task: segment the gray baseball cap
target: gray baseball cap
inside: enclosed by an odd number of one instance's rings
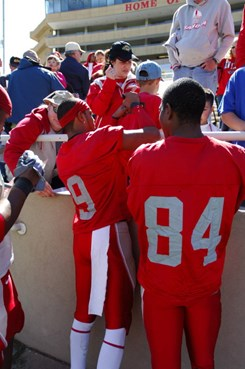
[[[45,104],[49,104],[50,103],[53,105],[58,107],[62,102],[74,97],[73,94],[66,90],[56,90],[43,99],[43,101]]]

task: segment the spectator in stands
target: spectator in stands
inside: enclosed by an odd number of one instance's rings
[[[31,113],[26,115],[24,119],[20,121],[17,125],[10,133],[10,137],[6,144],[4,155],[4,159],[10,170],[13,174],[14,169],[16,166],[18,159],[23,153],[26,150],[30,149],[44,161],[45,165],[45,178],[47,182],[46,184],[45,191],[41,194],[44,196],[53,196],[52,188],[62,187],[63,185],[57,176],[56,165],[56,158],[57,150],[55,142],[35,142],[40,134],[52,134],[62,129],[57,118],[57,110],[60,103],[73,96],[69,91],[55,91],[43,99],[44,104],[31,111]]]
[[[9,66],[11,73],[18,68],[20,62],[20,58],[18,57],[13,56],[10,58],[9,65]],[[8,74],[0,77],[0,85],[2,85],[6,90],[8,87],[9,80],[10,76],[10,73]],[[5,122],[4,127],[4,131],[7,135],[9,133],[12,127],[12,124],[9,122]]]
[[[99,49],[95,52],[96,63],[97,62],[99,64],[105,64],[105,52],[103,50]]]
[[[80,45],[75,42],[68,42],[65,46],[65,59],[61,62],[60,72],[65,76],[68,86],[68,90],[73,93],[78,97],[85,99],[87,95],[89,88],[90,83],[89,82],[88,70],[81,64],[81,56],[85,51],[81,49]]]
[[[104,75],[105,61],[105,53],[104,51],[99,49],[95,53],[95,58],[97,65],[96,71],[93,73],[92,77],[92,81],[93,81],[97,78],[102,77]]]
[[[218,88],[216,94],[217,105],[219,105],[223,96],[225,89],[229,79],[235,70],[236,68],[236,50],[238,37],[235,37],[233,42],[229,50],[224,59],[220,60],[222,61],[218,64]]]
[[[13,56],[10,58],[9,65],[9,66],[11,73],[18,68],[20,62],[20,58],[18,57]],[[8,83],[10,74],[6,74],[8,75],[2,76],[0,78],[0,85],[7,89],[8,87]]]
[[[115,122],[112,117],[112,114],[119,108],[123,101],[123,95],[130,91],[134,92],[138,92],[139,88],[136,82],[135,77],[131,71],[132,60],[136,58],[132,51],[131,45],[124,41],[118,41],[113,43],[109,51],[109,59],[110,65],[107,69],[104,76],[95,80],[91,85],[88,93],[87,100],[89,105],[96,117],[95,123],[98,128],[109,124],[113,125]]]
[[[218,0],[214,1],[206,0],[186,0],[186,4],[179,7],[174,14],[169,38],[164,45],[167,49],[170,63],[174,74],[174,80],[184,77],[192,78],[202,84],[203,87],[211,89],[215,95],[217,87],[217,65],[225,55],[232,43],[234,38],[234,25],[230,5],[227,0]]]
[[[236,54],[236,68],[239,68],[245,66],[245,4],[244,6],[242,20],[239,34],[237,43]]]
[[[204,89],[205,93],[205,96],[206,100],[204,110],[201,116],[201,128],[202,132],[209,131],[219,131],[219,128],[211,122],[211,116],[213,112],[214,108],[213,109],[214,100],[214,96],[213,92],[209,89]]]
[[[50,68],[50,69],[55,75],[62,84],[64,88],[67,88],[67,83],[65,77],[59,70],[61,65],[61,61],[59,57],[57,55],[53,54],[52,54],[48,56],[46,60],[46,66]]]
[[[245,129],[245,111],[244,96],[245,74],[245,67],[241,67],[235,71],[232,75],[229,80],[224,94],[219,107],[219,111],[222,120],[229,128],[233,130],[244,131]],[[245,147],[245,141],[237,141],[236,143],[244,147]]]
[[[162,100],[158,94],[159,86],[161,80],[162,72],[161,68],[159,64],[153,61],[148,60],[139,64],[136,70],[136,80],[140,88],[140,90],[138,94],[139,98],[139,102],[134,104],[137,106],[137,104],[143,108],[146,112],[148,117],[150,117],[156,127],[160,129],[161,128],[159,118],[159,110]],[[113,118],[120,120],[117,122],[125,128],[123,129],[133,129],[142,128],[145,126],[149,126],[149,120],[144,121],[144,120],[140,114],[140,119],[133,119],[131,115],[128,112],[125,105],[125,100],[119,108],[113,115]],[[125,95],[128,97],[131,93]]]
[[[19,65],[18,69],[10,74],[8,90],[13,106],[12,116],[8,120],[8,122],[16,124],[27,114],[42,103],[43,98],[56,90],[60,90],[64,89],[63,85],[59,81],[53,73],[40,65],[38,56],[34,50],[29,50],[24,53]]]
[[[217,107],[218,106],[219,106],[229,79],[233,73],[236,69],[236,50],[237,42],[238,38],[236,36],[235,38],[231,46],[231,47],[225,57],[218,65],[218,88],[216,94]],[[229,128],[220,119],[220,125],[222,129],[222,131],[227,131]]]
[[[90,52],[87,58],[87,60],[83,65],[87,68],[89,75],[89,80],[92,81],[100,76],[104,75],[102,74],[103,66],[105,66],[101,63],[97,63],[96,61],[96,57],[94,52]]]

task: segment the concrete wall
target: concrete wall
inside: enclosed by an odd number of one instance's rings
[[[25,329],[16,337],[23,343],[42,352],[65,361],[69,363],[69,336],[73,315],[75,299],[74,288],[74,274],[72,250],[72,231],[73,205],[69,196],[63,196],[59,195],[55,198],[41,198],[36,194],[31,194],[26,203],[18,220],[24,222],[27,228],[27,232],[24,236],[12,231],[15,254],[15,261],[12,271],[26,315]],[[238,212],[235,217],[232,233],[227,253],[227,261],[224,275],[223,290],[223,321],[216,352],[216,369],[244,369],[245,353],[244,347],[245,337],[245,311],[244,307],[245,301],[244,272],[245,268],[244,226],[245,222],[245,212]],[[128,337],[122,369],[133,369],[137,367],[141,369],[150,369],[150,358],[141,319],[139,289],[137,289],[134,308],[132,328]],[[88,369],[96,368],[96,361],[103,336],[104,323],[102,318],[98,318],[91,337],[88,361]],[[188,358],[184,347],[182,369],[190,369]]]

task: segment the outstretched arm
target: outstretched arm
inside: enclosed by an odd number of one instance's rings
[[[17,175],[14,184],[9,193],[7,198],[2,198],[0,201],[0,211],[1,217],[5,222],[4,232],[1,236],[2,239],[12,226],[16,220],[22,208],[27,197],[35,188],[42,189],[43,184],[44,180],[42,176],[43,172],[43,164],[32,152],[28,151],[28,154],[24,157],[25,153],[21,156],[16,169]],[[29,153],[33,154],[29,160]]]

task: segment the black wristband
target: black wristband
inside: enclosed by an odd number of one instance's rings
[[[27,197],[31,191],[32,192],[34,186],[33,186],[32,182],[28,179],[24,177],[18,177],[15,181],[13,188],[14,187],[20,189]]]
[[[142,106],[143,108],[144,104],[140,102],[132,102],[130,106],[131,109],[136,106]]]

